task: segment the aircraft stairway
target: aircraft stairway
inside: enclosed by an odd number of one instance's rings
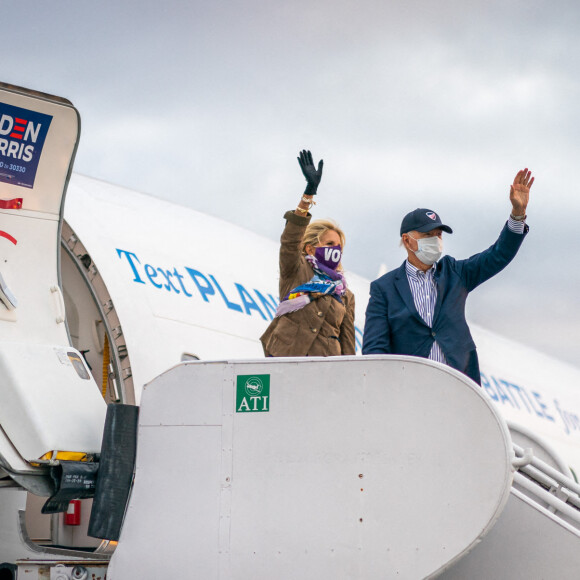
[[[578,483],[514,444],[518,469],[515,473],[509,500],[496,524],[474,549],[438,577],[442,580],[486,580],[490,578],[497,580],[524,580],[577,579],[580,573],[580,487]]]
[[[249,578],[361,580],[434,577],[475,546],[499,518],[512,490],[514,452],[507,426],[475,383],[447,366],[414,357],[369,356],[184,363],[172,368],[145,386],[140,409],[135,479],[120,538],[107,573],[108,580],[131,578],[151,579],[184,574],[205,579],[242,580]]]

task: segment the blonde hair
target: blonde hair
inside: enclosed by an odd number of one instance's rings
[[[302,250],[303,254],[306,254],[306,246],[308,245],[317,246],[320,242],[320,238],[329,230],[335,231],[339,235],[342,249],[344,251],[345,241],[345,235],[341,228],[333,221],[320,219],[312,222],[308,225],[305,231],[302,242]],[[338,269],[342,269],[340,265]]]

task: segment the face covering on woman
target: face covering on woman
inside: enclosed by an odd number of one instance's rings
[[[432,265],[441,257],[443,249],[443,244],[442,239],[436,236],[431,237],[416,239],[418,246],[418,250],[414,252],[418,259],[423,263],[427,265]]]
[[[342,254],[340,245],[335,246],[326,246],[316,247],[315,250],[314,256],[319,263],[324,265],[332,270],[336,270],[336,269],[340,263]]]

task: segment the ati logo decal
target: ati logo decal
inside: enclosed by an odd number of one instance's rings
[[[236,412],[269,412],[270,384],[270,375],[239,375],[237,379],[236,404]]]
[[[426,215],[428,217],[432,220],[435,221],[437,217],[435,213],[433,212],[427,212]]]

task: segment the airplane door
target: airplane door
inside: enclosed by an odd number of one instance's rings
[[[60,274],[60,234],[65,195],[79,139],[81,117],[71,103],[64,99],[0,83],[0,420],[0,467],[11,474],[35,472],[30,462],[57,452],[94,453],[99,451],[106,406],[80,353],[70,346]]]
[[[64,99],[0,83],[0,317],[1,341],[23,341],[47,344],[69,344],[65,322],[64,301],[59,279],[60,227],[65,194],[80,135],[80,116],[70,102]]]

